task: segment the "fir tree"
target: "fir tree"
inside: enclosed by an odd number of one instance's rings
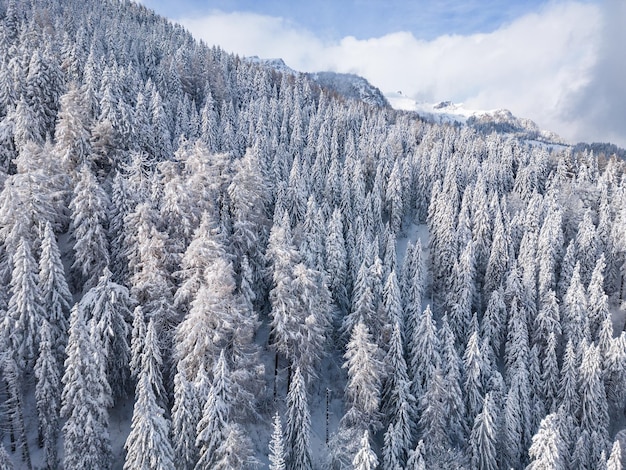
[[[589,326],[592,340],[599,340],[599,331],[605,318],[610,317],[608,297],[605,293],[604,286],[604,272],[606,265],[603,253],[598,259],[592,274],[588,289],[589,311]]]
[[[378,463],[378,459],[375,453],[371,448],[369,440],[369,431],[365,430],[360,443],[360,448],[354,458],[352,463],[355,470],[373,470],[377,467]]]
[[[6,406],[8,410],[8,419],[10,424],[10,428],[14,437],[11,450],[15,451],[17,446],[21,451],[21,460],[28,469],[32,468],[24,416],[24,400],[22,391],[23,373],[19,368],[15,360],[10,356],[5,356],[2,366],[3,377],[6,382],[7,393]]]
[[[597,462],[601,452],[608,446],[608,431],[609,421],[608,408],[604,386],[601,376],[602,373],[598,349],[595,345],[590,345],[584,350],[580,366],[579,379],[580,401],[580,426],[582,431],[587,431],[590,436],[594,432],[598,434],[601,439],[600,447],[596,447],[589,449],[592,462]]]
[[[245,435],[240,426],[234,423],[230,423],[226,425],[225,434],[225,438],[215,452],[215,462],[211,468],[217,470],[244,470],[253,466],[257,466],[259,462],[252,457],[253,452],[251,440]]]
[[[415,449],[410,452],[409,458],[407,462],[406,470],[427,470],[426,461],[424,445],[423,441],[420,440],[417,445]]]
[[[402,460],[401,455],[405,450],[401,447],[401,437],[397,430],[398,428],[391,422],[384,435],[383,456],[383,467],[389,469],[394,470],[398,470],[402,468],[401,461]]]
[[[484,378],[485,366],[484,357],[480,347],[480,341],[478,332],[474,331],[469,338],[463,359],[465,374],[464,387],[469,421],[472,422],[481,410],[483,406],[484,396]]]
[[[130,433],[124,446],[127,452],[124,465],[125,469],[153,468],[163,470],[174,468],[174,455],[169,436],[170,423],[165,416],[165,411],[159,403],[162,392],[162,380],[161,371],[162,361],[155,330],[154,321],[150,320],[147,331],[136,390],[136,401],[134,407]]]
[[[201,410],[198,405],[192,383],[187,380],[185,373],[184,368],[179,365],[177,372],[174,378],[174,402],[172,410],[172,432],[175,460],[178,466],[184,470],[189,470],[193,469],[197,460],[197,450],[195,445],[197,433],[197,426]]]
[[[325,242],[325,249],[326,257],[325,266],[328,273],[329,284],[329,288],[337,305],[344,314],[348,309],[348,293],[350,290],[347,286],[348,282],[347,273],[347,255],[343,231],[342,215],[339,209],[335,209],[332,214],[328,227],[328,231]]]
[[[620,470],[623,468],[622,465],[621,448],[620,441],[616,440],[613,445],[609,458],[607,462],[607,470]]]
[[[410,367],[412,378],[412,394],[417,398],[422,396],[432,375],[433,371],[438,365],[440,360],[439,353],[439,339],[437,335],[437,331],[429,304],[421,315],[419,320],[413,320],[415,327],[412,332],[409,357],[411,358]]]
[[[480,335],[483,340],[488,342],[490,348],[492,360],[499,355],[504,339],[507,312],[502,292],[498,289],[493,291],[488,301],[484,316],[481,321],[480,330]]]
[[[10,285],[11,294],[6,313],[2,322],[3,343],[22,371],[33,366],[38,346],[38,327],[44,317],[38,281],[37,265],[31,251],[31,247],[28,239],[22,239],[13,258],[13,267]]]
[[[99,344],[101,344],[106,376],[114,401],[124,396],[128,391],[130,372],[129,368],[130,358],[130,348],[128,343],[130,330],[129,326],[130,314],[128,289],[112,281],[112,272],[105,268],[96,286],[89,290],[80,301],[80,308],[94,329]]]
[[[410,383],[407,372],[407,367],[404,357],[401,334],[399,324],[395,323],[390,342],[389,349],[385,358],[385,363],[387,370],[387,378],[384,382],[381,403],[381,410],[386,418],[384,423],[394,424],[393,431],[396,435],[395,440],[398,451],[399,462],[404,462],[410,446],[413,434],[416,430],[416,425],[414,420],[416,408],[415,399],[410,391]]]
[[[440,456],[448,449],[450,445],[447,432],[446,425],[447,412],[446,407],[446,393],[444,389],[444,381],[438,365],[436,365],[428,382],[425,392],[420,401],[420,408],[422,411],[419,421],[419,426],[427,455],[436,458]]]
[[[590,341],[591,338],[590,333],[587,299],[585,293],[580,274],[580,266],[578,262],[574,268],[569,286],[563,300],[563,332],[565,340],[577,345],[582,343],[583,340]]]
[[[57,355],[51,327],[47,320],[43,319],[40,330],[39,356],[35,365],[35,376],[37,380],[35,388],[36,405],[39,423],[39,439],[44,448],[46,467],[51,470],[58,467],[57,449],[57,441],[59,430],[58,416],[61,404],[61,370]]]
[[[74,195],[70,204],[72,219],[70,230],[74,243],[75,260],[72,267],[78,278],[84,285],[85,290],[95,286],[103,270],[109,263],[109,250],[107,236],[109,201],[108,196],[98,183],[92,173],[87,167],[83,166],[80,171],[78,181],[74,189]]]
[[[133,312],[133,318],[131,340],[131,357],[129,365],[131,376],[135,379],[137,379],[141,370],[141,364],[145,345],[146,325],[144,314],[141,305],[138,305]]]
[[[559,387],[559,371],[557,359],[557,342],[554,333],[551,332],[548,337],[547,346],[544,354],[544,358],[541,365],[541,391],[545,404],[546,411],[551,412],[555,412],[558,401]]]
[[[567,461],[563,453],[563,448],[564,444],[560,436],[559,423],[559,418],[557,414],[549,414],[542,420],[538,431],[533,437],[531,446],[529,450],[529,454],[531,462],[527,468],[530,470],[565,470]]]
[[[285,455],[284,440],[281,419],[277,411],[274,416],[273,425],[273,430],[269,446],[269,450],[270,470],[286,470],[285,459]]]
[[[442,371],[444,379],[445,409],[449,410],[447,417],[447,426],[450,441],[458,445],[465,441],[466,437],[469,433],[467,424],[466,409],[461,387],[462,381],[461,371],[463,367],[463,363],[458,354],[454,340],[454,334],[449,326],[447,314],[443,316],[440,332],[442,351]]]
[[[13,470],[14,468],[12,461],[4,446],[5,445],[0,444],[0,470]]]
[[[580,405],[580,396],[578,390],[579,371],[577,355],[574,349],[571,339],[567,344],[564,354],[560,377],[559,398],[560,402],[566,413],[572,416],[577,416]]]
[[[365,429],[377,430],[379,426],[379,413],[381,386],[382,366],[379,358],[380,352],[378,347],[371,336],[368,329],[363,322],[359,321],[353,329],[351,338],[346,348],[344,368],[348,370],[348,382],[346,386],[346,405],[351,408],[351,414],[354,420],[351,426],[359,426]]]
[[[72,297],[66,281],[64,269],[59,248],[50,223],[48,222],[45,227],[41,250],[41,255],[39,263],[39,284],[44,312],[51,328],[52,344],[56,345],[55,352],[57,359],[61,364],[64,359],[65,349],[67,338],[69,312],[72,304]]]
[[[195,467],[198,470],[211,467],[217,463],[218,450],[227,437],[227,426],[230,422],[231,408],[231,383],[224,353],[222,350],[213,371],[213,382],[202,412],[202,417],[198,423],[197,429],[196,445],[199,449],[199,459]]]
[[[65,468],[109,468],[112,462],[110,439],[108,431],[108,408],[112,405],[111,392],[106,378],[105,359],[98,336],[89,332],[82,307],[75,305],[70,316],[70,326],[63,386],[61,416],[66,419],[63,429],[64,443],[64,453],[63,464]]]
[[[476,416],[470,438],[472,467],[481,470],[495,470],[498,468],[497,459],[497,447],[499,431],[497,425],[497,413],[491,392],[485,394],[482,411]]]
[[[287,398],[288,414],[286,436],[286,468],[289,470],[309,470],[313,469],[312,462],[310,444],[310,435],[311,423],[306,390],[303,375],[298,367],[293,374],[289,391]]]

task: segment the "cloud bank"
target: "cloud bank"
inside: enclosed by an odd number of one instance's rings
[[[442,36],[429,41],[419,40],[409,32],[399,32],[364,40],[348,37],[332,42],[325,42],[311,32],[284,18],[242,12],[228,13],[216,11],[204,17],[179,20],[195,37],[245,56],[256,55],[267,58],[281,57],[292,68],[302,71],[327,70],[360,74],[384,92],[399,91],[420,101],[431,102],[451,100],[479,109],[507,108],[517,115],[535,120],[541,127],[557,132],[570,141],[610,141],[626,147],[626,54],[622,51],[626,41],[626,3],[622,0],[607,0],[603,3],[553,2],[534,13],[525,15],[489,33],[482,34]]]

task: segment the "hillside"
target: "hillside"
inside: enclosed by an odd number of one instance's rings
[[[129,0],[0,0],[0,401],[0,468],[131,469],[243,469],[269,466],[272,470],[395,468],[413,469],[536,468],[595,468],[620,459],[619,436],[625,435],[626,378],[625,287],[626,261],[626,180],[621,159],[561,145],[537,144],[507,125],[533,126],[509,116],[465,126],[428,120],[388,107],[359,77],[298,73],[261,60],[243,59],[193,39],[185,30]]]

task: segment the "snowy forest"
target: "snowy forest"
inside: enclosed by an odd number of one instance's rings
[[[233,55],[193,39],[183,28],[128,0],[0,0],[0,469],[241,469],[302,470],[535,469],[621,469],[626,439],[626,281],[626,177],[623,159],[459,125],[428,123],[416,115],[346,97],[301,75]]]

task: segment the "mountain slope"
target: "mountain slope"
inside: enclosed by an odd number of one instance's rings
[[[294,74],[281,63],[245,60],[194,40],[187,32],[140,5],[124,0],[0,1],[0,290],[1,402],[0,459],[19,468],[119,468],[161,461],[164,467],[248,468],[282,458],[289,468],[351,468],[356,455],[376,455],[386,468],[422,460],[427,468],[474,468],[478,459],[491,468],[521,468],[542,457],[529,449],[548,434],[562,442],[560,460],[593,469],[623,427],[626,351],[624,297],[625,163],[557,145],[534,145],[526,139],[533,126],[503,112],[471,126],[426,121],[417,115],[363,102],[371,91],[362,80],[350,76]],[[568,423],[568,433],[549,427],[556,422]],[[269,446],[276,414],[282,423]],[[320,93],[321,82],[337,89],[336,93]]]

